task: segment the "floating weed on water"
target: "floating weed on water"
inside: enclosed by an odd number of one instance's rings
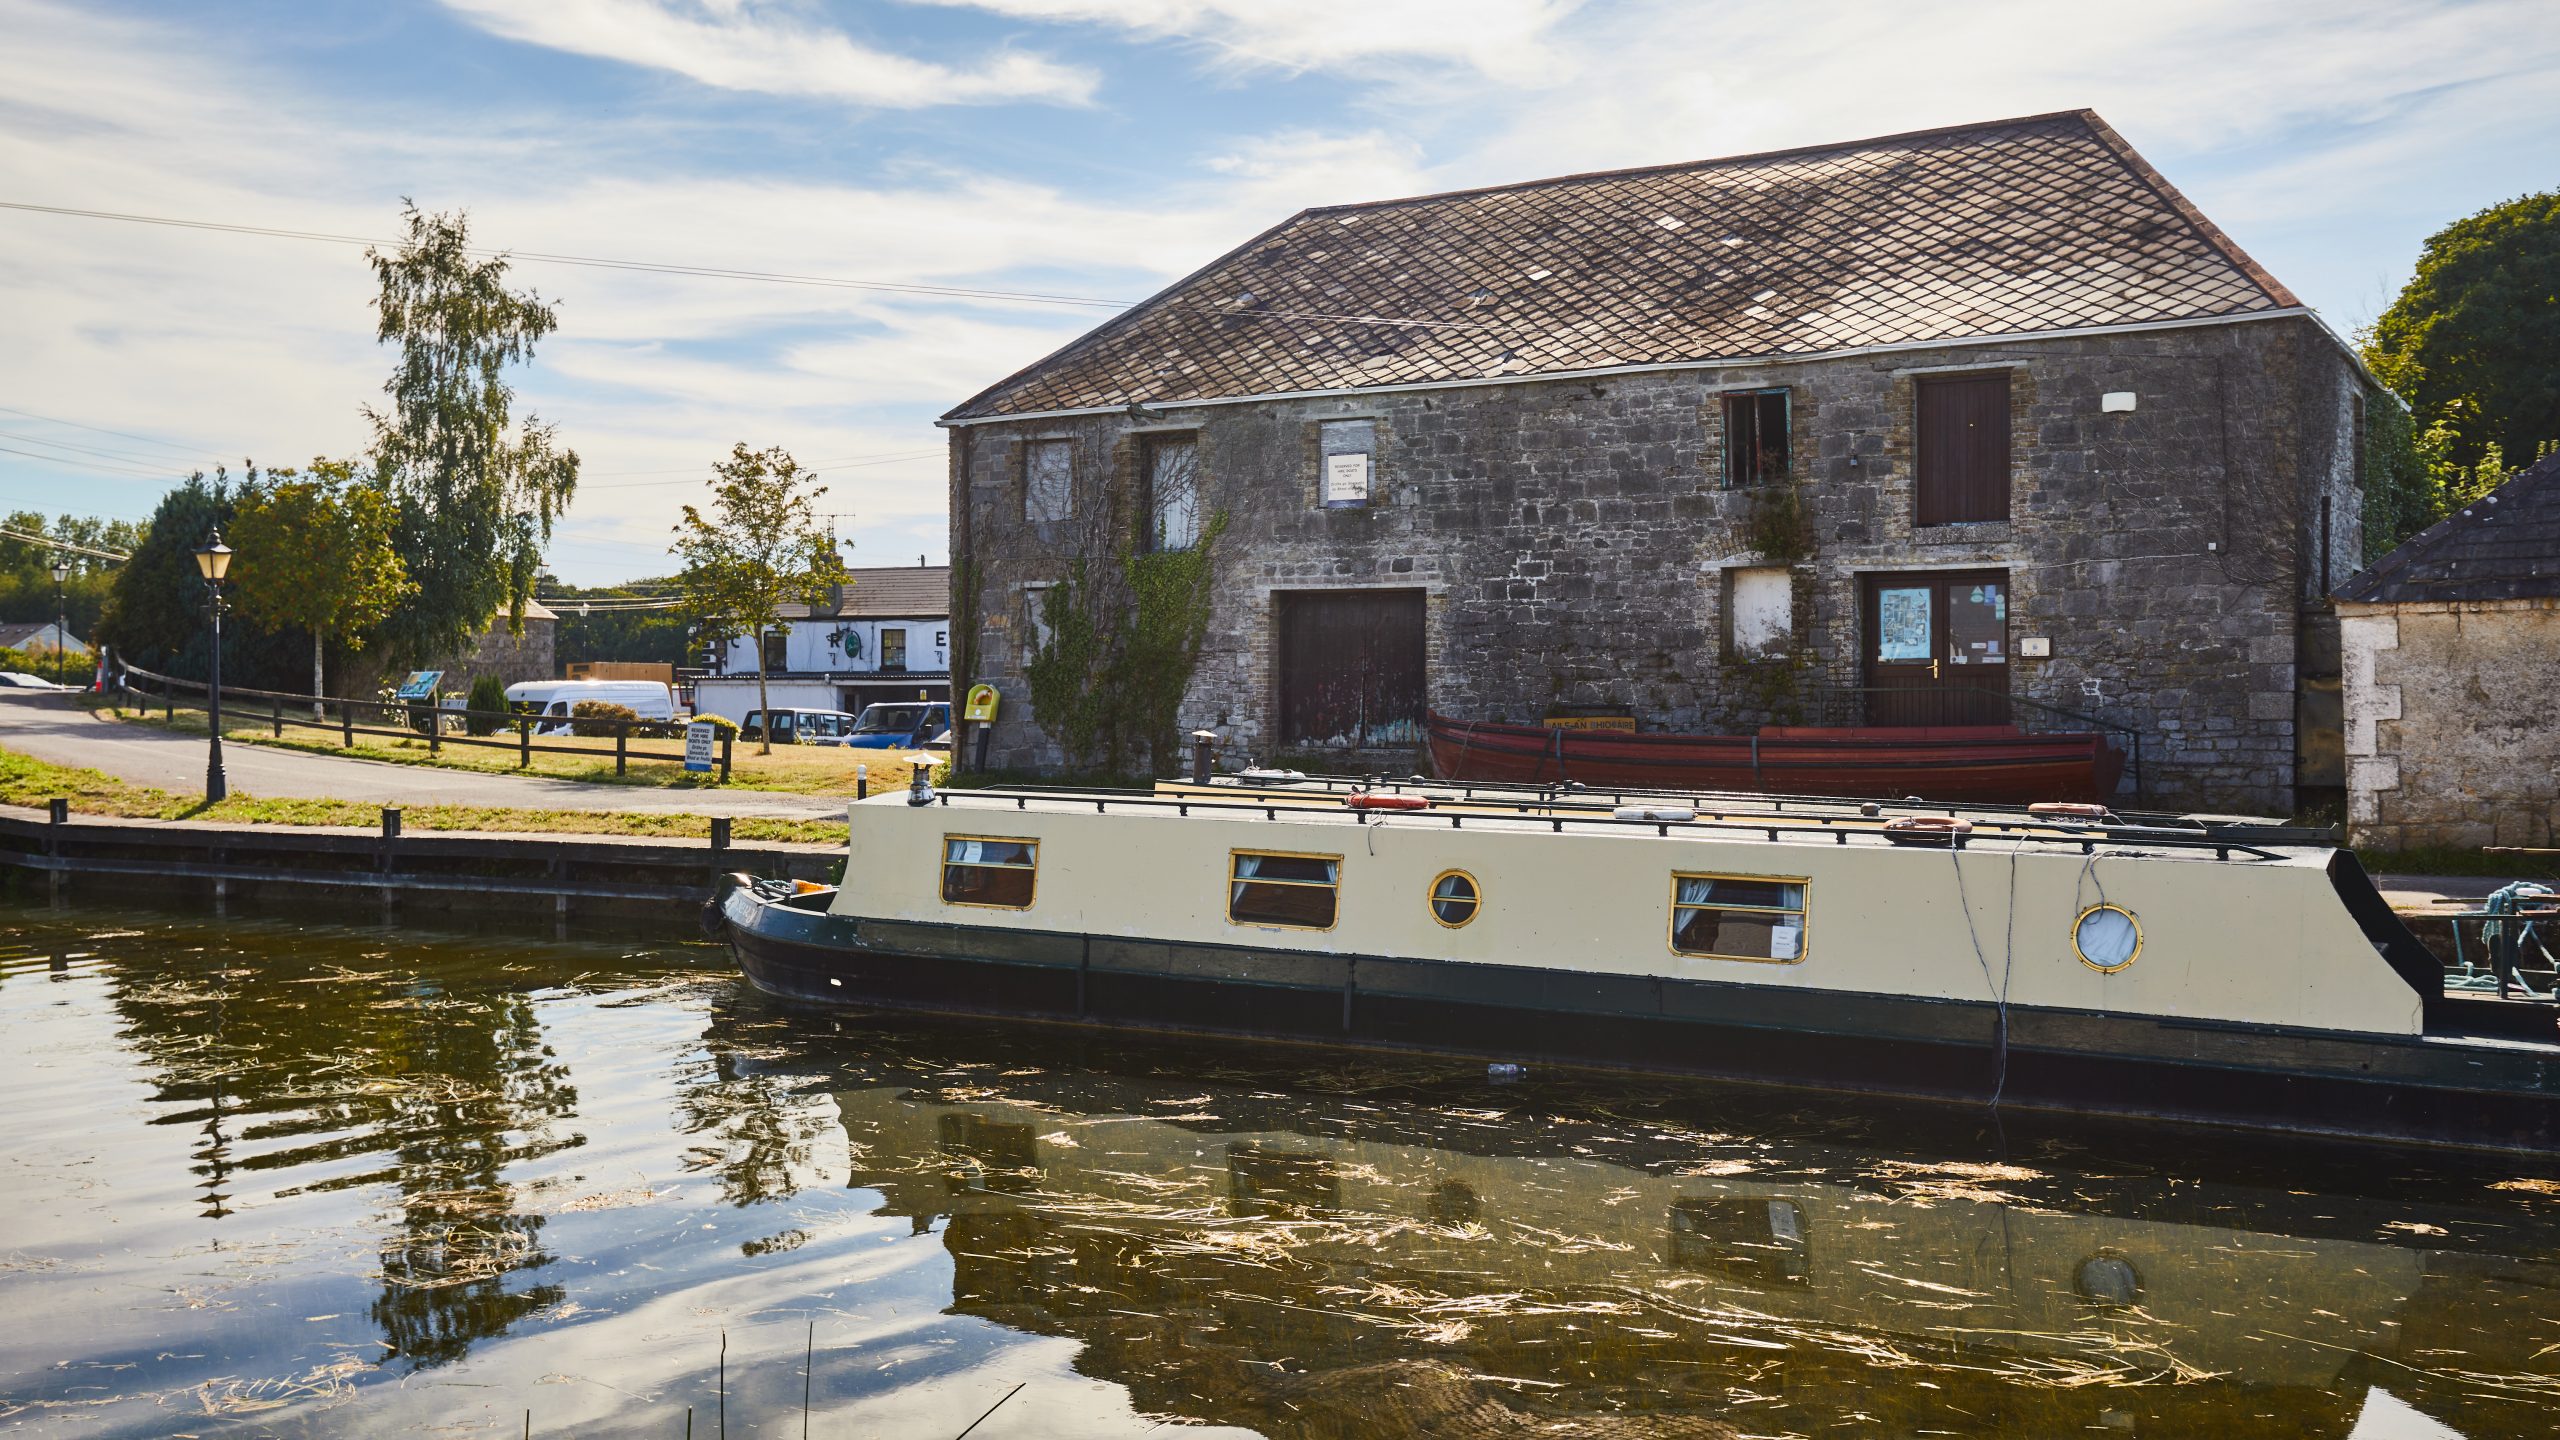
[[[2560,1198],[2560,1180],[2537,1178],[2519,1178],[2495,1182],[2487,1188],[2497,1191],[2528,1194],[2544,1198]]]
[[[268,1411],[310,1401],[335,1401],[353,1393],[352,1377],[374,1370],[371,1364],[350,1358],[311,1368],[297,1375],[246,1380],[226,1376],[201,1383],[192,1391],[207,1416],[231,1416]]]

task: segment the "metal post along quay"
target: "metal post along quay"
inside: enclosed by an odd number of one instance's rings
[[[206,804],[219,803],[228,796],[221,751],[221,619],[224,606],[222,588],[233,551],[223,543],[217,527],[210,533],[207,544],[193,552],[200,572],[208,587],[211,643],[207,708],[209,739]]]

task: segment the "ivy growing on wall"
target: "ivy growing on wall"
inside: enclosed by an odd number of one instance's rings
[[[1811,507],[1799,485],[1782,477],[1755,491],[1746,525],[1746,536],[1751,548],[1772,563],[1793,565],[1812,558],[1817,544]]]
[[[1228,522],[1223,512],[1205,524],[1195,544],[1185,549],[1145,552],[1123,547],[1108,570],[1098,570],[1079,557],[1042,599],[1044,636],[1035,638],[1025,672],[1035,719],[1060,745],[1070,768],[1122,775],[1142,754],[1152,771],[1163,774],[1183,763],[1178,711],[1197,668],[1211,615],[1214,545]]]

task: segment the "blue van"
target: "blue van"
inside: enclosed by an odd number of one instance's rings
[[[945,739],[952,726],[952,708],[948,702],[886,702],[865,707],[851,731],[838,743],[855,748],[910,749],[930,745]]]

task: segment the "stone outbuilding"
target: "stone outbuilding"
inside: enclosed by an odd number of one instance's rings
[[[1807,149],[1304,211],[947,414],[961,681],[990,680],[1005,696],[993,764],[1055,765],[1061,752],[1030,707],[1023,672],[1047,587],[1129,550],[1184,549],[1212,535],[1213,619],[1180,717],[1260,759],[1328,748],[1318,763],[1406,762],[1425,710],[1491,721],[1603,716],[1653,729],[1747,733],[1765,723],[2111,725],[2138,739],[2151,800],[2284,813],[2295,801],[2306,634],[2360,553],[2358,465],[2369,380],[2349,348],[2092,113],[2077,111]]]
[[[2429,846],[2555,846],[2560,838],[2560,454],[2526,468],[2495,491],[2413,538],[2340,587],[2337,598],[2344,682],[2348,815],[2352,844],[2386,851]]]

